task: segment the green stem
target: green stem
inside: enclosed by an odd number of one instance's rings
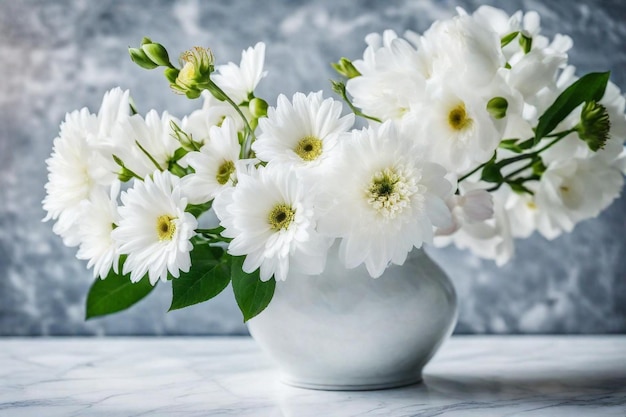
[[[161,171],[163,170],[159,164],[145,148],[137,141],[135,141],[135,143],[140,149],[150,160],[156,167],[157,169]]]
[[[246,132],[246,138],[242,146],[240,157],[243,159],[249,157],[250,149],[252,144],[256,139],[254,132],[249,123],[247,119],[237,104],[218,86],[210,79],[207,83],[212,87],[208,90],[214,89],[221,97],[217,97],[218,99],[222,98],[227,102],[234,108],[241,118],[244,123],[245,128]]]

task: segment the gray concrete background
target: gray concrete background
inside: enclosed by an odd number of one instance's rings
[[[576,43],[569,60],[582,72],[612,69],[614,82],[626,90],[626,3],[618,1],[439,1],[253,1],[213,2],[189,1],[5,1],[0,2],[0,335],[147,334],[230,334],[247,332],[228,289],[214,301],[169,314],[170,286],[164,285],[130,311],[103,319],[84,322],[84,300],[92,279],[83,262],[74,259],[74,249],[66,248],[51,231],[51,224],[39,222],[45,216],[41,207],[46,179],[45,159],[49,156],[58,127],[66,112],[85,106],[96,112],[103,93],[114,86],[129,88],[142,113],[152,108],[182,115],[201,105],[172,94],[159,73],[142,70],[130,62],[125,48],[147,36],[166,45],[174,54],[195,45],[211,46],[219,62],[238,61],[242,49],[261,40],[267,42],[267,76],[258,92],[272,104],[278,94],[324,89],[330,95],[328,80],[333,76],[328,63],[342,56],[360,57],[364,48],[364,35],[391,27],[400,33],[407,29],[424,31],[434,19],[450,17],[458,4],[470,11],[485,3],[504,8],[510,13],[518,9],[539,11],[543,19],[543,34],[552,35],[559,32],[571,35]],[[537,236],[518,242],[516,259],[502,268],[455,249],[429,250],[454,281],[461,300],[458,333],[626,333],[626,200],[623,196],[598,218],[580,223],[572,233],[550,242]]]

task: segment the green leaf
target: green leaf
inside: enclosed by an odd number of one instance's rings
[[[508,107],[508,102],[505,98],[501,97],[494,97],[488,101],[486,108],[492,117],[496,119],[500,119],[505,118]]]
[[[535,143],[534,142],[534,138],[531,138],[529,139],[519,143],[518,146],[523,150],[527,150],[533,147]]]
[[[501,47],[503,48],[507,45],[517,37],[519,33],[519,31],[515,31],[515,32],[510,33],[501,38]]]
[[[510,186],[512,190],[518,194],[527,194],[534,195],[534,192],[529,189],[526,187],[521,183],[509,183]]]
[[[532,47],[533,40],[532,37],[529,37],[523,34],[522,33],[519,39],[519,43],[521,47],[525,54],[527,54],[531,51]]]
[[[243,315],[245,322],[262,312],[267,306],[273,297],[276,283],[273,277],[268,281],[264,282],[260,280],[259,269],[250,274],[243,271],[244,256],[232,258],[231,267],[231,277],[233,289],[237,303]]]
[[[187,212],[191,213],[194,217],[198,218],[201,215],[206,212],[211,208],[213,200],[210,201],[205,203],[195,205],[193,204],[188,204],[185,210]]]
[[[97,278],[91,287],[88,294],[86,304],[86,319],[102,316],[122,311],[132,306],[149,294],[154,288],[150,283],[146,274],[139,282],[133,284],[130,280],[130,275],[120,275],[111,270],[104,280]],[[123,261],[121,259],[119,270],[122,270]]]
[[[172,300],[169,311],[183,308],[206,301],[216,296],[224,290],[230,281],[230,271],[227,259],[224,256],[224,250],[217,247],[212,247],[207,244],[196,244],[191,253],[191,268],[189,272],[185,273],[181,273],[180,277],[172,279]]]
[[[516,153],[520,153],[523,151],[522,150],[517,143],[518,139],[505,139],[500,142],[499,146],[500,148],[509,150]]]
[[[566,89],[545,112],[539,119],[539,122],[535,131],[534,145],[547,135],[551,133],[558,125],[562,121],[576,108],[584,102],[594,101],[599,102],[603,96],[610,76],[610,72],[602,73],[590,73],[582,77]]]

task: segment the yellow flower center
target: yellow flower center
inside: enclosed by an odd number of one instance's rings
[[[188,61],[184,65],[181,69],[178,75],[176,80],[176,84],[186,86],[190,86],[193,82],[196,76],[196,71],[195,67],[193,63]]]
[[[219,166],[216,176],[216,180],[221,186],[225,184],[230,180],[232,175],[235,171],[235,165],[231,160],[225,161]]]
[[[156,227],[158,236],[160,241],[171,240],[173,237],[176,230],[176,225],[174,221],[177,218],[167,215],[162,215],[157,218]]]
[[[322,153],[323,148],[321,140],[313,136],[306,136],[299,141],[294,151],[299,157],[306,161],[312,161],[318,158]]]
[[[460,103],[455,107],[451,110],[448,116],[448,123],[452,129],[460,131],[464,130],[468,128],[472,125],[473,121],[468,115],[465,107],[464,103]]]
[[[268,216],[268,221],[270,226],[272,230],[277,231],[283,229],[287,229],[293,220],[295,215],[295,210],[293,210],[291,206],[283,203],[275,205],[270,212]]]
[[[411,206],[411,196],[417,192],[418,188],[414,179],[408,180],[404,174],[402,169],[387,168],[374,174],[370,183],[366,191],[366,198],[368,203],[379,213],[386,219],[392,219],[402,212],[404,208]]]

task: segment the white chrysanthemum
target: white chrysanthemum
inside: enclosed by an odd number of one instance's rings
[[[242,52],[241,63],[237,65],[231,62],[225,65],[221,65],[216,68],[216,72],[212,76],[213,80],[237,105],[249,100],[249,94],[252,93],[260,81],[267,73],[263,71],[265,55],[265,44],[259,41],[254,47],[250,47]]]
[[[444,177],[447,171],[439,165],[421,160],[420,155],[414,147],[412,138],[400,136],[391,122],[386,122],[377,129],[371,128],[353,132],[353,136],[342,140],[332,168],[324,180],[328,198],[332,203],[319,222],[321,231],[329,236],[343,238],[340,248],[340,256],[348,268],[353,268],[364,262],[371,276],[379,277],[390,263],[403,264],[409,252],[415,247],[421,247],[423,242],[431,243],[433,236],[433,226],[445,228],[450,226],[451,214],[444,200],[452,193],[452,186]]]
[[[461,79],[466,83],[476,87],[488,85],[499,69],[505,65],[505,59],[501,49],[500,38],[491,28],[485,27],[478,22],[471,16],[459,9],[460,15],[450,19],[437,21],[426,31],[422,37],[411,36],[417,47],[420,57],[426,68],[426,79],[454,70],[455,78]]]
[[[97,188],[92,194],[91,198],[82,204],[82,215],[79,224],[79,231],[81,243],[76,256],[80,259],[88,260],[87,268],[93,267],[94,277],[105,278],[111,269],[118,273],[119,254],[116,243],[112,237],[112,232],[119,223],[119,215],[117,205],[117,198],[120,188],[120,184],[117,180],[111,187],[109,196],[104,188]]]
[[[64,242],[68,246],[77,246],[80,241],[76,224],[79,215],[81,202],[87,200],[96,184],[92,170],[94,166],[93,161],[97,156],[87,142],[87,136],[97,134],[98,126],[97,116],[91,114],[86,108],[79,111],[75,111],[66,115],[65,121],[61,124],[59,136],[54,141],[53,152],[50,158],[46,161],[48,168],[48,181],[45,186],[47,194],[42,203],[47,215],[43,221],[52,219],[57,220],[52,230],[62,237]]]
[[[168,163],[173,157],[176,150],[180,147],[180,143],[172,136],[173,132],[170,122],[176,122],[180,127],[180,122],[165,111],[160,118],[156,110],[151,110],[146,115],[145,119],[137,114],[126,119],[117,125],[112,131],[112,148],[110,152],[120,158],[124,163],[126,167],[142,178],[150,174],[156,169],[168,169]]]
[[[293,172],[284,166],[270,165],[256,169],[249,165],[247,172],[243,168],[238,174],[238,183],[236,187],[224,190],[214,201],[213,207],[224,228],[223,236],[233,238],[228,247],[228,253],[237,256],[246,255],[242,270],[250,273],[260,268],[260,280],[267,281],[273,276],[278,280],[285,280],[290,271],[307,275],[319,274],[324,270],[327,250],[331,241],[320,236],[316,230],[316,216],[313,197],[297,179]]]
[[[500,95],[500,91],[496,90],[489,92],[471,90],[471,86],[447,82],[446,76],[439,79],[433,79],[429,82],[428,91],[429,98],[422,107],[406,117],[412,118],[422,131],[419,143],[424,149],[427,159],[438,162],[452,172],[461,174],[474,167],[489,160],[499,145],[505,125],[502,120],[495,120],[486,109],[489,99]]]
[[[166,281],[169,272],[173,277],[179,277],[180,271],[188,272],[191,265],[190,253],[192,246],[190,239],[194,236],[197,222],[193,215],[186,213],[187,199],[182,195],[178,177],[166,172],[155,171],[151,176],[146,176],[144,181],[135,180],[134,187],[121,194],[122,205],[119,209],[120,219],[118,227],[111,234],[118,244],[120,253],[128,255],[123,267],[123,274],[130,273],[132,282],[138,282],[147,272],[151,284],[155,284],[160,279]]]
[[[47,194],[42,203],[47,215],[44,220],[56,219],[53,231],[62,237],[66,246],[77,246],[80,242],[77,223],[80,216],[80,204],[89,198],[92,191],[97,185],[108,186],[116,179],[115,169],[111,167],[110,155],[101,151],[101,146],[107,142],[111,129],[127,117],[129,112],[128,101],[128,92],[115,87],[104,95],[98,115],[91,114],[86,108],[68,114],[60,127],[59,136],[54,140],[52,156],[46,161],[48,168],[48,182],[45,187]]]
[[[356,60],[352,63],[362,75],[349,79],[346,85],[347,92],[353,97],[353,104],[362,109],[365,114],[376,117],[382,120],[401,119],[415,101],[420,101],[424,95],[425,81],[425,66],[417,50],[405,40],[398,37],[395,32],[388,30],[381,35],[374,33],[366,37],[367,46],[362,60]]]
[[[182,180],[182,187],[191,204],[200,204],[214,199],[219,192],[226,188],[234,186],[237,177],[236,164],[239,158],[241,148],[239,144],[237,132],[231,119],[225,119],[221,127],[213,126],[210,130],[210,140],[197,152],[192,152],[187,155],[186,160],[189,166],[195,169],[195,173],[185,176]]]
[[[296,93],[293,97],[293,104],[283,94],[278,97],[277,107],[268,109],[268,117],[258,120],[262,132],[252,146],[258,158],[264,161],[276,163],[285,163],[299,167],[317,167],[327,158],[331,149],[336,145],[339,135],[347,131],[354,124],[354,115],[351,114],[341,117],[342,103],[331,98],[324,100],[321,92],[311,93],[307,96],[301,93]]]

